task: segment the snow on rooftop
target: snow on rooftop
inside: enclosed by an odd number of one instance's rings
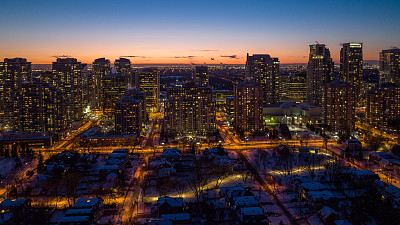
[[[59,223],[65,223],[70,222],[68,223],[81,222],[85,222],[90,220],[91,219],[87,216],[69,216],[67,217],[63,217]]]
[[[235,205],[238,206],[242,207],[245,206],[249,207],[250,206],[258,206],[259,202],[258,201],[255,197],[256,196],[242,196],[238,197],[234,197],[233,200]]]
[[[304,183],[300,184],[301,189],[303,189],[307,191],[314,191],[327,190],[330,188],[325,185],[321,183],[317,182],[312,182],[308,183]]]
[[[5,208],[20,207],[24,205],[25,204],[31,200],[27,199],[5,199],[4,201],[0,203],[0,206]]]
[[[400,189],[393,185],[389,185],[386,189],[385,192],[394,197],[395,198],[400,198]]]
[[[172,207],[180,207],[184,206],[183,199],[184,198],[179,197],[175,198],[167,196],[162,196],[164,197],[160,197],[157,202],[157,206],[161,206],[162,204],[166,203]]]
[[[78,199],[74,205],[73,204],[73,208],[77,209],[78,208],[93,208],[93,207],[101,202],[101,199],[99,198],[81,198],[83,199]]]
[[[162,214],[161,217],[163,219],[174,221],[179,221],[190,220],[190,216],[189,213],[178,213],[176,214]]]
[[[263,215],[264,213],[261,207],[244,207],[246,208],[242,208],[240,209],[240,213],[241,215],[252,216],[259,215]]]
[[[328,218],[331,214],[336,214],[337,216],[337,212],[331,208],[327,206],[324,206],[319,212],[322,218],[323,217],[325,221],[327,217]]]

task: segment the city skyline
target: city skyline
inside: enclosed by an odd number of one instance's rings
[[[55,60],[52,56],[68,55],[78,59],[83,63],[92,63],[94,59],[104,57],[112,60],[129,55],[133,64],[150,64],[154,63],[177,64],[220,64],[245,64],[247,53],[256,54],[267,52],[273,56],[279,58],[281,63],[306,63],[308,59],[308,46],[316,41],[326,44],[331,51],[334,63],[340,61],[340,43],[353,42],[363,43],[364,53],[364,60],[378,60],[380,50],[400,47],[400,30],[396,29],[399,16],[400,3],[396,1],[369,1],[360,3],[340,1],[317,2],[313,1],[303,2],[289,1],[275,3],[255,1],[249,3],[220,1],[216,2],[202,1],[202,3],[173,1],[166,2],[154,1],[148,2],[122,1],[112,4],[101,2],[86,1],[78,5],[70,1],[66,3],[46,1],[34,2],[1,2],[0,24],[3,31],[0,35],[0,58],[10,58],[21,57],[26,58],[34,64],[49,64]]]

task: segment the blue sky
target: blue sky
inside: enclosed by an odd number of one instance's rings
[[[400,47],[400,1],[241,1],[216,0],[212,1],[36,1],[0,0],[0,57],[25,57],[34,63],[50,63],[53,55],[70,55],[88,63],[99,57],[116,58],[123,55],[139,55],[134,61],[142,63],[174,63],[202,62],[211,63],[209,58],[214,57],[218,62],[231,63],[243,63],[246,52],[253,53],[268,53],[275,57],[279,57],[282,63],[304,62],[308,53],[308,45],[316,41],[327,44],[331,50],[334,60],[337,61],[341,42],[364,42],[364,59],[377,59],[379,51],[394,46]],[[236,55],[236,58],[220,57]]]

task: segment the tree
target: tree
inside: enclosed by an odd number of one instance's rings
[[[324,160],[324,156],[322,155],[307,153],[309,154],[303,154],[302,157],[302,161],[303,167],[312,179],[313,178],[316,176],[317,166],[319,166],[322,162]]]
[[[63,181],[63,185],[66,189],[66,196],[70,207],[72,204],[76,202],[77,194],[77,187],[82,177],[82,175],[78,172],[74,172],[66,175]]]
[[[211,169],[212,176],[213,175],[216,179],[216,181],[215,188],[219,188],[219,187],[222,183],[223,179],[227,177],[229,171],[232,171],[232,167],[227,165],[213,165]]]
[[[208,161],[203,159],[199,159],[201,160],[196,161],[196,165],[192,172],[192,176],[187,179],[188,185],[191,189],[196,198],[197,202],[200,202],[200,198],[205,188],[205,185],[208,183],[210,172],[209,170],[211,165],[209,165]]]
[[[338,175],[342,172],[343,169],[345,164],[343,160],[334,159],[330,161],[324,163],[325,170],[328,176],[329,181],[333,182],[337,180]]]

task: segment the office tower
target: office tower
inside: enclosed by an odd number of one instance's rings
[[[349,83],[354,86],[356,99],[357,104],[359,104],[361,99],[362,91],[363,67],[363,58],[362,43],[344,43],[341,49],[340,54],[340,76],[341,80]]]
[[[20,122],[19,131],[26,132],[46,132],[50,131],[57,132],[64,130],[66,127],[66,122],[63,118],[61,107],[62,101],[60,93],[56,89],[56,88],[47,83],[26,83],[22,85],[21,91],[19,94],[20,110],[20,114],[19,118]]]
[[[376,128],[382,130],[388,131],[391,133],[397,129],[399,132],[400,120],[400,88],[398,85],[391,83],[385,83],[373,88],[367,93],[367,98],[366,117],[367,123]]]
[[[107,59],[103,58],[99,58],[94,60],[93,65],[93,87],[94,85],[93,95],[94,103],[95,107],[99,107],[103,105],[103,78],[109,76],[111,72],[110,61]]]
[[[125,93],[127,89],[127,85],[125,77],[123,74],[111,74],[103,78],[103,113],[106,117],[110,118],[114,116],[115,110],[115,103],[120,100],[121,100]]]
[[[31,82],[32,78],[31,67],[31,63],[23,58],[15,58],[11,59],[5,58],[4,62],[0,62],[0,122],[5,123],[8,129],[18,129],[19,121],[18,122],[19,112],[18,95],[21,91],[22,84],[27,82]]]
[[[70,126],[76,121],[80,121],[83,117],[83,97],[82,64],[74,58],[57,58],[57,62],[53,62],[52,67],[55,79],[55,85],[60,91],[63,98],[63,103],[62,105],[64,117],[68,126]]]
[[[144,68],[140,70],[140,90],[146,93],[146,111],[149,112],[158,112],[159,110],[159,102],[160,86],[160,82],[159,73],[157,68]]]
[[[92,71],[89,71],[88,66],[87,64],[81,64],[81,69],[82,83],[81,88],[82,86],[82,104],[83,110],[85,113],[86,109],[94,108],[94,98],[93,100],[94,91],[93,93],[94,83]]]
[[[322,87],[322,109],[323,123],[327,126],[328,130],[339,133],[338,135],[346,138],[350,136],[351,132],[355,131],[355,94],[354,87],[349,83],[337,80],[328,84],[327,84]]]
[[[251,56],[247,53],[246,70],[246,77],[249,78],[262,87],[263,91],[263,104],[277,104],[279,101],[279,62],[278,58],[272,58],[267,54],[255,54]]]
[[[124,96],[121,100],[117,101],[115,105],[115,129],[117,133],[122,134],[135,134],[139,137],[142,130],[142,100],[138,99],[134,99],[133,97],[129,96]]]
[[[115,70],[117,74],[122,74],[125,76],[127,85],[132,86],[138,87],[138,76],[136,72],[131,69],[131,63],[129,59],[123,58],[118,58],[120,59],[116,59],[114,63]]]
[[[316,44],[310,45],[310,49],[309,60],[307,70],[307,101],[315,105],[320,105],[322,102],[322,86],[326,85],[332,81],[333,72],[333,68],[334,64],[331,57],[329,49],[327,48],[325,44]]]
[[[195,69],[194,80],[197,86],[205,87],[209,86],[209,74],[208,67],[206,66],[196,66]]]
[[[197,87],[190,84],[185,84],[187,85],[171,87],[167,89],[167,100],[165,104],[165,114],[164,118],[165,122],[165,128],[169,133],[184,136],[205,136],[212,135],[216,132],[215,121],[215,103],[212,98],[212,87]]]
[[[262,88],[260,85],[248,80],[247,80],[234,87],[234,97],[235,101],[234,112],[234,125],[236,130],[242,135],[255,134],[263,131],[263,100],[262,102],[263,92]]]
[[[385,83],[394,83],[400,86],[400,49],[391,49],[387,50],[383,50],[380,54],[379,60],[380,64],[380,82],[378,82],[382,84]]]
[[[280,100],[283,101],[302,102],[306,102],[307,94],[307,89],[306,74],[293,74],[289,75],[281,75],[281,87],[280,96],[281,94]]]
[[[142,114],[142,122],[144,123],[147,121],[148,117],[146,110],[146,93],[142,91],[141,93],[138,88],[134,87],[128,87],[128,89],[125,94],[125,96],[129,96],[133,98],[133,99],[137,99],[141,100],[142,108],[141,106]],[[144,124],[143,125],[144,127]]]

